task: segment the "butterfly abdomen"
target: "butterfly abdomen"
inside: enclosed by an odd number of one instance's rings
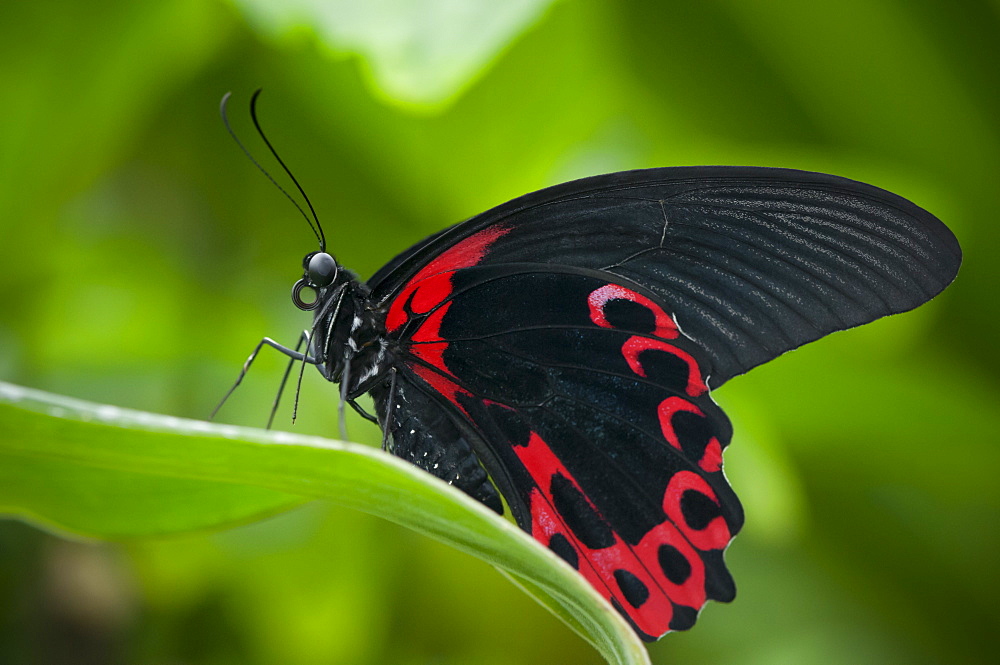
[[[386,424],[392,453],[456,487],[498,513],[503,513],[502,503],[496,490],[480,463],[469,441],[470,434],[462,431],[440,405],[417,388],[403,372],[397,375],[391,401],[389,397],[390,380],[372,388],[371,392],[379,421]],[[392,413],[386,421],[386,411],[391,409]]]

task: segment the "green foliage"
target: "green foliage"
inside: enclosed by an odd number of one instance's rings
[[[737,430],[725,467],[748,512],[747,526],[727,554],[740,591],[733,605],[709,605],[691,633],[671,635],[649,649],[654,662],[835,662],[980,663],[994,660],[1000,586],[1000,455],[996,447],[1000,319],[991,303],[999,279],[996,183],[1000,162],[997,11],[995,3],[802,2],[561,2],[281,3],[180,1],[5,3],[0,16],[0,379],[94,402],[193,419],[205,418],[262,335],[293,341],[308,319],[290,305],[287,295],[314,240],[289,203],[244,160],[217,120],[217,101],[232,89],[231,118],[256,155],[265,157],[243,110],[252,90],[264,86],[259,109],[265,128],[314,201],[338,259],[364,277],[419,238],[509,198],[572,177],[626,168],[711,163],[774,165],[832,172],[888,188],[929,209],[956,230],[967,257],[956,284],[926,308],[815,343],[727,384],[717,395]],[[280,512],[315,493],[235,479],[262,444],[246,440],[239,468],[220,469],[203,437],[172,435],[170,458],[186,472],[149,476],[24,451],[31,428],[3,410],[0,494],[30,522],[125,541],[100,544],[58,537],[15,520],[0,522],[0,662],[287,663],[597,663],[597,652],[484,563],[369,514],[344,509],[354,492]],[[219,417],[228,424],[263,425],[283,364],[266,353]],[[305,436],[337,433],[336,392],[318,376],[306,374],[295,432]],[[348,414],[351,439],[377,446],[376,428]],[[453,508],[476,523],[502,528],[459,500]],[[150,433],[129,431],[125,440],[156,449]],[[78,450],[89,456],[112,442],[83,439]],[[270,469],[293,484],[292,457]],[[393,481],[420,483],[388,462]],[[277,427],[291,427],[287,403]]]
[[[641,643],[629,627],[573,569],[512,524],[441,481],[399,459],[368,447],[309,437],[212,424],[92,404],[0,383],[0,481],[0,510],[92,537],[121,539],[225,527],[301,503],[304,499],[324,499],[401,524],[497,566],[597,647],[611,664],[649,663]]]

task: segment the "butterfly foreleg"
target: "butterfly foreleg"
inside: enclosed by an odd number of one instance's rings
[[[210,419],[214,418],[218,412],[232,394],[241,383],[261,350],[265,345],[275,349],[289,357],[290,361],[284,376],[271,414],[272,418],[292,364],[295,361],[317,365],[319,361],[307,353],[303,353],[298,350],[304,341],[309,339],[308,332],[304,331],[294,349],[289,348],[267,337],[263,338],[256,346],[244,363],[236,380],[210,414]],[[270,419],[268,425],[270,428]]]

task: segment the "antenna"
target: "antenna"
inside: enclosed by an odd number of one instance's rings
[[[256,101],[262,89],[258,89],[253,94],[250,105],[251,117],[256,129],[268,148],[304,198],[312,216],[312,220],[299,204],[282,186],[278,184],[268,171],[263,168],[239,139],[230,125],[227,115],[227,105],[232,92],[225,93],[220,103],[220,114],[224,123],[226,130],[251,162],[263,173],[266,178],[288,198],[310,226],[320,245],[320,251],[326,252],[326,245],[325,236],[315,211],[308,197],[299,183],[273,147],[261,128],[256,115]]]

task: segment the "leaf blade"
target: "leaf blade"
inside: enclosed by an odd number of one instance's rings
[[[0,383],[0,456],[81,469],[92,478],[125,473],[161,482],[197,482],[239,488],[254,488],[273,493],[274,507],[303,498],[320,498],[384,518],[462,550],[496,566],[584,637],[611,663],[626,665],[649,663],[645,650],[625,621],[569,566],[514,525],[455,489],[399,459],[369,447],[317,438],[181,419],[93,404]],[[0,488],[0,505],[26,519],[59,524],[59,516],[39,498],[45,497],[44,488],[36,495],[22,495],[20,506]],[[106,483],[89,488],[94,492],[108,491]]]

